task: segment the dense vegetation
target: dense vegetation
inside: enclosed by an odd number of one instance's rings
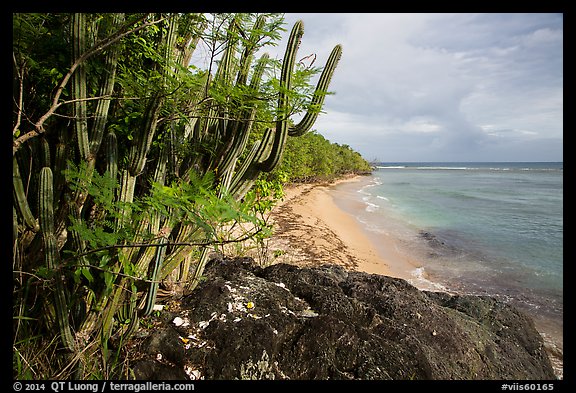
[[[144,318],[150,314],[160,287],[175,294],[193,290],[201,278],[210,251],[228,242],[270,235],[263,216],[271,208],[270,195],[279,181],[302,180],[367,169],[366,163],[347,146],[332,145],[319,134],[310,131],[322,106],[331,78],[342,52],[337,44],[322,70],[297,63],[297,49],[304,31],[301,21],[292,27],[283,60],[277,61],[264,54],[255,61],[256,52],[280,39],[282,15],[226,14],[13,14],[13,247],[14,317],[13,340],[13,373],[16,378],[129,378],[129,370],[121,361],[124,345]],[[190,63],[199,44],[207,48],[205,69]],[[298,123],[290,117],[303,111],[304,115]],[[309,82],[320,73],[315,89]]]
[[[287,142],[283,158],[279,165],[272,174],[271,178],[276,178],[281,175],[290,182],[309,182],[332,179],[347,174],[363,174],[371,171],[371,166],[359,153],[353,150],[349,146],[330,142],[319,133],[312,131],[298,138],[290,138]]]

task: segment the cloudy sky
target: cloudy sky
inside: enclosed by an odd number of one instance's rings
[[[406,161],[563,161],[563,14],[466,14],[310,13],[306,14],[286,14],[285,38],[294,22],[299,19],[304,22],[305,30],[297,59],[313,54],[317,55],[316,66],[323,66],[334,45],[343,44],[343,55],[329,88],[336,94],[326,97],[324,110],[313,128],[333,142],[350,145],[367,159],[391,162]],[[270,55],[282,57],[286,38],[276,48],[268,48]]]

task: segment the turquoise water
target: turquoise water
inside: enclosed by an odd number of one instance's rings
[[[391,234],[400,240],[401,247],[422,265],[412,273],[416,285],[418,280],[430,280],[443,288],[462,293],[496,296],[524,308],[554,332],[555,336],[561,335],[563,314],[563,163],[380,163],[372,175],[356,184],[350,183],[345,187],[356,187],[354,195],[364,205],[364,210],[352,212],[370,231]]]

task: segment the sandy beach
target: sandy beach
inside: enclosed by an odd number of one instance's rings
[[[293,185],[285,188],[285,198],[272,211],[270,218],[274,225],[274,235],[268,242],[268,254],[272,259],[269,263],[289,263],[301,266],[314,266],[324,264],[339,264],[349,269],[407,279],[411,279],[410,272],[419,266],[403,254],[398,252],[393,238],[379,235],[377,245],[370,235],[353,216],[342,210],[335,204],[332,193],[335,186],[343,182],[358,182],[362,177],[356,176],[339,180],[330,184],[313,184]]]
[[[318,266],[326,264],[338,264],[348,269],[374,274],[378,274],[405,279],[419,289],[450,291],[444,287],[427,279],[427,275],[420,269],[422,265],[415,256],[400,251],[399,240],[390,234],[372,232],[366,229],[357,218],[336,204],[335,199],[355,203],[339,185],[343,183],[361,182],[365,177],[357,175],[339,179],[331,183],[293,184],[284,187],[284,198],[276,204],[266,219],[273,228],[273,235],[263,241],[263,245],[258,245],[252,240],[226,245],[221,250],[224,254],[233,257],[249,256],[255,259],[256,263],[264,267],[276,263],[287,263],[303,267]],[[365,209],[365,205],[358,205],[357,209]],[[240,236],[241,231],[233,236]]]

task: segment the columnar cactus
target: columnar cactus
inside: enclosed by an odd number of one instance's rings
[[[341,45],[336,45],[333,49],[325,66],[317,84],[313,97],[309,106],[316,109],[309,110],[298,124],[290,127],[288,132],[289,136],[300,136],[309,131],[315,122],[317,118],[324,101],[325,96],[330,82],[338,62],[340,60],[342,53],[342,49]]]
[[[153,261],[153,269],[150,281],[150,285],[148,291],[146,295],[146,299],[145,304],[141,311],[141,315],[150,315],[153,309],[155,303],[157,291],[159,285],[159,281],[161,269],[162,264],[165,258],[167,238],[161,236],[160,240],[160,244],[156,249]]]
[[[66,299],[66,290],[62,280],[59,253],[54,233],[53,192],[53,178],[51,169],[48,167],[43,167],[40,173],[38,202],[39,200],[39,224],[43,242],[45,263],[47,268],[54,273],[55,286],[54,297],[54,306],[57,322],[64,347],[71,351],[75,350],[75,341],[71,331],[68,315],[69,308]]]
[[[281,159],[288,136],[300,136],[311,128],[317,116],[341,52],[339,45],[334,48],[323,71],[310,104],[312,108],[299,123],[293,126],[289,125],[290,95],[298,47],[304,32],[302,21],[297,22],[291,31],[282,65],[274,122],[251,147],[249,140],[260,113],[257,103],[263,101],[261,84],[269,59],[266,53],[253,65],[253,57],[263,37],[266,22],[263,16],[257,17],[249,35],[242,30],[242,16],[235,16],[229,26],[225,52],[216,72],[202,76],[207,86],[198,88],[186,67],[204,25],[201,16],[193,29],[182,28],[176,15],[148,16],[137,23],[153,25],[162,20],[166,28],[142,33],[154,54],[146,62],[157,62],[151,67],[161,71],[160,86],[151,86],[150,94],[134,105],[141,117],[135,127],[130,129],[130,142],[122,141],[128,131],[120,127],[114,132],[109,120],[110,96],[119,92],[121,98],[123,86],[115,85],[117,68],[121,70],[118,48],[108,46],[96,69],[102,71],[99,84],[89,85],[95,79],[86,75],[92,68],[83,62],[72,75],[69,88],[73,118],[70,133],[64,121],[46,133],[47,138],[18,151],[14,158],[13,172],[15,233],[26,235],[27,242],[20,242],[24,255],[36,254],[53,274],[53,314],[63,346],[72,351],[82,349],[88,341],[97,337],[106,340],[116,333],[127,335],[137,327],[139,315],[148,315],[154,303],[159,282],[173,277],[175,271],[193,287],[198,283],[209,255],[209,247],[191,245],[211,241],[199,226],[186,222],[176,222],[168,213],[165,217],[152,210],[142,212],[136,222],[131,207],[136,199],[148,192],[151,180],[163,184],[173,180],[184,181],[213,172],[220,198],[229,194],[241,201],[261,173],[273,170]],[[78,223],[90,217],[88,191],[97,171],[107,173],[120,183],[112,205],[117,207],[116,232],[131,226],[133,235],[106,251],[90,249],[90,244],[70,226],[70,216]],[[80,255],[67,261],[67,268],[91,269],[95,280],[102,280],[90,290],[90,301],[64,286],[60,256],[64,246],[78,254],[94,252],[89,255]],[[70,20],[71,63],[74,63],[90,50],[88,14],[72,14]],[[118,33],[127,28],[123,14],[99,18],[105,21],[94,35]],[[62,171],[68,164],[87,169],[78,177],[83,184],[73,189],[71,175]],[[113,101],[115,113],[123,113],[126,101]],[[217,87],[224,92],[235,92],[222,99],[213,94]],[[142,248],[132,246],[145,242],[158,242]],[[51,149],[46,145],[57,137],[57,145]],[[68,286],[82,285],[70,279]],[[94,262],[99,266],[95,269],[87,266]],[[103,98],[93,101],[92,93]],[[182,85],[190,95],[181,94]],[[160,234],[156,239],[150,241],[151,235]],[[69,321],[74,321],[75,336]],[[184,23],[196,23],[192,17]],[[190,79],[177,80],[182,75]]]
[[[217,171],[221,187],[231,192],[237,199],[241,199],[252,186],[260,173],[272,171],[281,159],[287,136],[299,136],[310,130],[316,120],[334,71],[341,56],[342,48],[338,44],[333,50],[321,75],[309,106],[311,108],[297,125],[289,126],[289,101],[288,97],[295,65],[297,50],[304,32],[303,21],[299,21],[293,26],[288,42],[282,66],[278,96],[275,127],[266,129],[261,140],[253,146],[247,158],[238,166],[238,158],[245,151],[249,135],[257,113],[255,106],[245,108],[238,114],[229,118],[230,110],[227,106],[220,108],[216,105],[212,105],[206,117],[194,121],[195,127],[191,136],[193,142],[200,144],[210,139],[218,147],[214,156],[203,169]],[[229,84],[232,79],[232,73],[237,71],[236,83],[238,87],[246,85],[247,74],[256,45],[260,37],[259,29],[264,24],[264,17],[260,16],[256,21],[251,36],[244,39],[245,46],[239,59],[234,62],[234,55],[237,49],[237,41],[234,37],[237,23],[235,18],[230,24],[226,49],[212,83]],[[258,91],[268,57],[265,53],[256,65],[250,85],[251,91]]]
[[[331,79],[342,53],[342,47],[337,44],[332,51],[321,75],[310,104],[311,108],[297,125],[289,127],[288,122],[288,99],[286,92],[291,88],[291,80],[297,52],[304,30],[302,21],[298,21],[293,28],[287,46],[282,69],[278,102],[276,128],[272,129],[267,129],[261,142],[255,146],[253,153],[249,156],[250,163],[241,167],[232,181],[231,191],[237,199],[241,199],[252,186],[260,172],[269,172],[273,170],[281,159],[287,136],[300,136],[309,131],[316,120]]]
[[[72,96],[75,101],[73,104],[74,125],[80,156],[82,160],[87,160],[89,155],[89,143],[87,119],[86,86],[86,66],[81,64],[72,77]],[[82,13],[74,13],[72,16],[72,62],[74,62],[86,52],[86,14]]]
[[[89,145],[90,159],[95,160],[103,138],[107,122],[109,109],[111,100],[106,98],[98,101],[97,106],[95,110],[94,117],[95,118]],[[107,53],[104,61],[105,65],[104,74],[98,93],[101,97],[110,97],[113,91],[116,75],[119,52],[118,46],[113,46]],[[120,24],[124,21],[124,14],[113,14],[110,30],[112,31],[118,28]]]
[[[267,128],[261,140],[256,143],[241,166],[236,170],[237,159],[245,147],[247,138],[256,113],[255,108],[244,112],[243,126],[238,127],[238,122],[228,122],[224,127],[234,127],[232,131],[228,133],[231,146],[220,163],[223,167],[220,176],[222,187],[229,190],[236,199],[242,199],[253,185],[260,173],[272,171],[280,161],[288,135],[299,136],[310,130],[318,115],[317,111],[309,110],[300,123],[290,130],[288,125],[289,104],[288,93],[291,88],[292,78],[296,61],[297,50],[304,32],[303,22],[298,20],[293,27],[289,37],[282,65],[278,97],[275,129]],[[311,105],[317,108],[321,107],[331,78],[341,56],[342,48],[338,44],[333,50],[322,73],[314,94]],[[207,253],[205,248],[193,274],[191,286],[193,287],[203,271],[207,258]],[[254,74],[252,87],[258,88],[260,80],[267,55],[265,55],[259,63]],[[237,80],[242,82],[246,79],[243,72],[246,66],[242,61],[250,56],[241,57],[240,71]],[[230,57],[231,53],[228,49],[220,66],[226,68],[230,67]],[[219,75],[229,75],[224,70]],[[247,47],[245,54],[250,52]]]

